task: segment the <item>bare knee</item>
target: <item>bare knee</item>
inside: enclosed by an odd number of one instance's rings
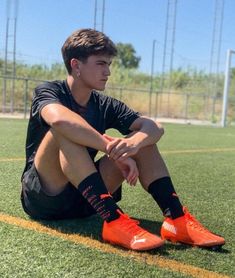
[[[83,146],[78,145],[61,135],[57,132],[51,129],[45,136],[38,149],[35,159],[35,164],[36,168],[39,173],[40,177],[52,192],[54,186],[59,187],[63,187],[69,180],[75,187],[85,178],[92,173],[96,172],[95,166],[89,155],[87,149]]]

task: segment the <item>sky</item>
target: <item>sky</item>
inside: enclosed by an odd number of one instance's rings
[[[41,64],[50,65],[57,62],[61,63],[62,59],[60,49],[66,38],[75,30],[82,28],[94,28],[95,0],[18,0],[16,43],[16,60],[28,64]],[[105,0],[104,31],[114,42],[131,43],[136,51],[136,55],[141,57],[140,71],[151,74],[153,41],[156,39],[154,61],[154,73],[162,72],[167,6],[167,0]],[[216,2],[222,3],[222,0],[177,0],[173,68],[194,68],[205,71],[209,71],[212,45],[213,29]],[[223,29],[222,33],[219,70],[223,71],[225,66],[226,54],[227,49],[235,49],[235,0],[224,0],[224,8]],[[0,0],[0,57],[4,58],[5,49],[6,25],[7,17],[10,17],[10,36],[13,32],[14,5],[17,0]],[[98,0],[96,28],[101,30],[103,0]],[[172,39],[169,37],[166,58],[166,70],[170,63],[170,50]],[[214,55],[217,56],[219,43],[217,35],[214,46]],[[9,53],[13,48],[13,40],[9,35]],[[216,57],[211,68],[215,70]],[[13,54],[8,54],[10,59]]]

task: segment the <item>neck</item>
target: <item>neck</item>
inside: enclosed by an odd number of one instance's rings
[[[69,75],[67,78],[67,83],[71,92],[73,97],[78,104],[82,106],[86,106],[88,102],[92,91],[91,89],[86,87],[81,84],[80,84],[73,78],[74,77]]]

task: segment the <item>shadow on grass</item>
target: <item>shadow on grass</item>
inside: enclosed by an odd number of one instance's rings
[[[43,220],[37,220],[39,223],[48,227],[56,230],[63,233],[70,234],[78,234],[85,237],[90,237],[94,239],[101,240],[102,222],[101,218],[97,215],[94,215],[89,217],[76,219],[56,220],[55,221],[49,220],[51,221]]]
[[[63,233],[68,234],[78,234],[85,237],[89,237],[98,241],[102,242],[101,231],[102,233],[102,222],[101,218],[97,215],[93,215],[93,216],[81,219],[71,219],[51,221],[39,220],[36,221],[45,226]],[[152,233],[159,235],[160,228],[163,223],[145,219],[141,219],[133,218],[140,222],[140,226]],[[157,254],[163,255],[167,255],[171,245],[166,244],[159,248],[152,250],[144,251],[152,255]],[[190,247],[187,247],[182,245],[178,245],[177,248],[179,250],[183,250]],[[127,250],[120,247],[115,248]],[[176,245],[174,245],[173,249],[176,249]]]
[[[168,250],[179,250],[185,251],[183,250],[194,248],[199,248],[211,252],[227,254],[231,253],[231,251],[230,251],[223,246],[207,247],[193,247],[190,245],[178,243],[174,243],[166,242],[164,246],[164,251],[167,253]],[[143,219],[137,219],[141,224],[141,226],[150,232],[155,234],[160,235],[160,231],[162,223],[163,222],[159,222]]]
[[[70,234],[78,234],[85,237],[89,237],[98,241],[102,242],[101,234],[102,230],[102,222],[101,218],[97,215],[93,215],[93,216],[81,219],[55,220],[57,221],[41,221],[43,220],[38,221],[43,225],[56,230],[63,233]],[[144,251],[152,255],[158,254],[166,256],[173,251],[184,251],[193,247],[189,245],[179,243],[175,244],[167,242],[162,247],[152,250]],[[160,235],[160,229],[163,222],[154,221],[143,219],[133,218],[140,222],[140,226],[152,233]],[[225,254],[231,253],[228,249],[220,248],[202,248],[211,252],[217,252]],[[120,247],[116,247],[116,248],[124,249]]]
[[[192,247],[188,245],[178,244],[172,244],[168,242],[166,242],[160,249],[156,249],[148,251],[148,253],[152,254],[152,255],[161,253],[159,254],[166,256],[167,256],[171,250],[181,250],[183,251]],[[162,222],[155,221],[144,219],[136,219],[140,222],[141,226],[150,232],[159,236],[160,236],[160,231],[162,224]]]

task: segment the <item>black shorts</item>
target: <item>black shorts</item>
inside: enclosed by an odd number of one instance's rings
[[[26,171],[23,176],[22,183],[21,200],[23,208],[26,213],[33,218],[37,219],[52,220],[75,218],[82,218],[90,216],[97,213],[94,209],[75,187],[70,183],[68,183],[65,189],[59,194],[55,196],[50,196],[45,193],[41,185],[39,176],[33,163],[31,167]],[[121,185],[118,190],[112,195],[115,201],[121,201]]]

